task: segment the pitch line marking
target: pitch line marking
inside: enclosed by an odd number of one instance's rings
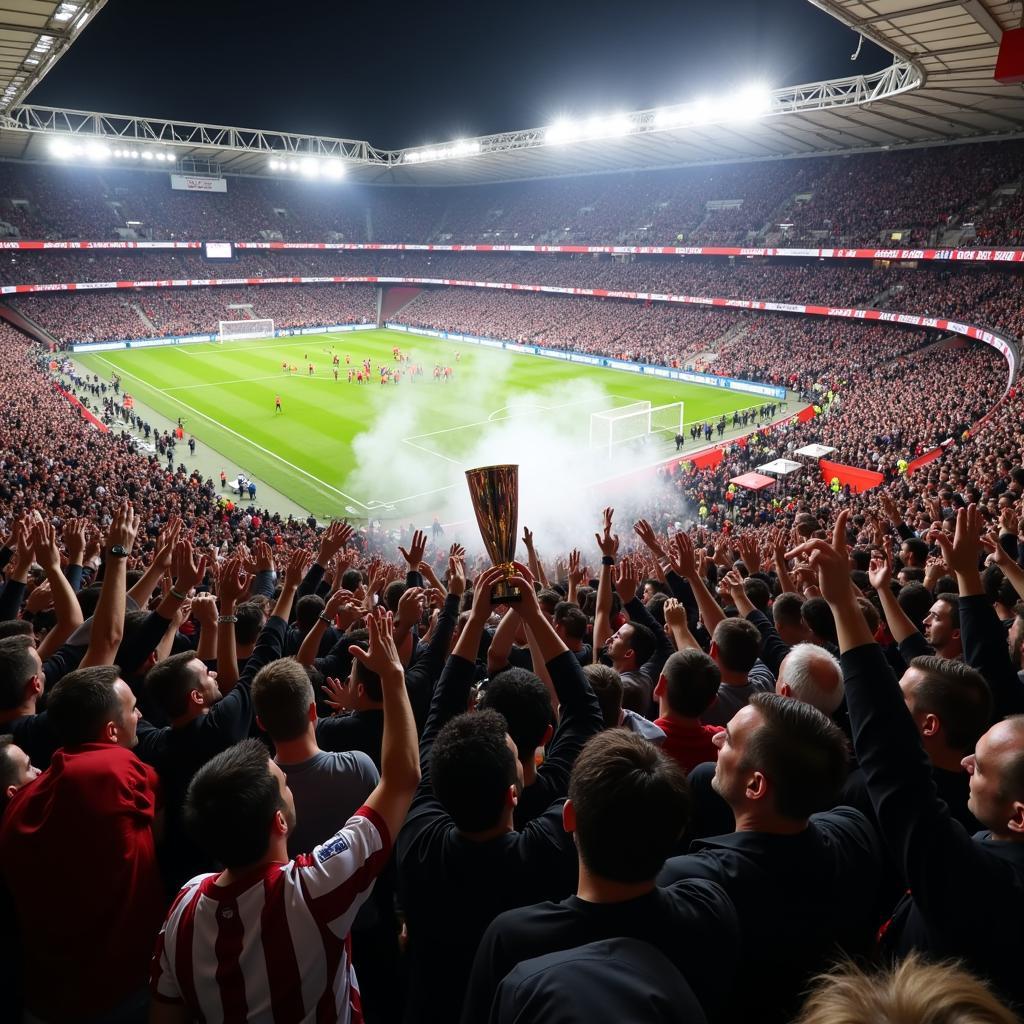
[[[371,506],[327,483],[305,470],[255,442],[199,410],[174,397],[175,401],[184,408],[208,421],[252,447],[304,476],[322,488],[335,494],[369,511]],[[141,377],[122,369],[101,355],[96,357],[108,364],[120,375],[127,375],[160,393],[164,393],[163,389],[156,387]]]

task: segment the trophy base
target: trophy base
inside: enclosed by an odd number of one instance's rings
[[[499,582],[491,590],[492,603],[501,604],[518,604],[521,600],[522,596],[519,588],[504,582]]]

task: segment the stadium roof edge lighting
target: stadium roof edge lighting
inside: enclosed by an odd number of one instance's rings
[[[5,113],[23,101],[67,51],[84,28],[106,4],[107,0],[4,0],[2,17],[3,58],[0,62],[0,113]]]
[[[365,141],[24,105],[0,114],[0,159],[47,159],[46,139],[56,134],[82,145],[90,141],[110,146],[114,160],[127,145],[132,160],[160,161],[138,155],[148,146],[172,146],[186,166],[207,165],[212,173],[297,176],[396,185],[460,185],[699,164],[765,160],[944,144],[949,142],[1024,136],[1024,87],[999,85],[992,79],[1001,32],[1017,26],[1020,0],[987,0],[984,8],[974,0],[808,0],[894,55],[893,64],[878,72],[774,89],[753,81],[733,92],[679,97],[680,102],[642,111],[583,111],[541,127],[392,150],[380,149]],[[89,161],[84,150],[61,158]],[[857,56],[857,36],[851,33],[851,48]]]

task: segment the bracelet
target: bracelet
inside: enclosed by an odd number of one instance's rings
[[[170,596],[171,596],[177,600],[182,601],[186,600],[187,596],[188,595],[177,592],[172,586],[169,591]]]
[[[615,564],[615,560],[613,556],[606,555],[601,558],[601,564],[607,566],[612,566]]]
[[[329,626],[333,625],[332,619],[326,615],[321,612],[317,617],[319,621],[323,622]]]
[[[237,623],[238,619],[236,615],[218,615],[217,624],[228,623],[232,624]]]

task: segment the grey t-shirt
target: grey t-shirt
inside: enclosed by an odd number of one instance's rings
[[[751,696],[758,692],[772,692],[774,687],[768,681],[768,677],[750,672],[746,685],[739,686],[725,683],[720,684],[716,700],[700,717],[701,724],[725,726],[739,710],[748,704]]]
[[[297,825],[289,837],[288,852],[290,857],[312,852],[315,846],[330,839],[365,801],[379,781],[379,773],[369,756],[359,751],[333,752],[320,751],[310,759],[296,764],[280,764],[294,797]]]

